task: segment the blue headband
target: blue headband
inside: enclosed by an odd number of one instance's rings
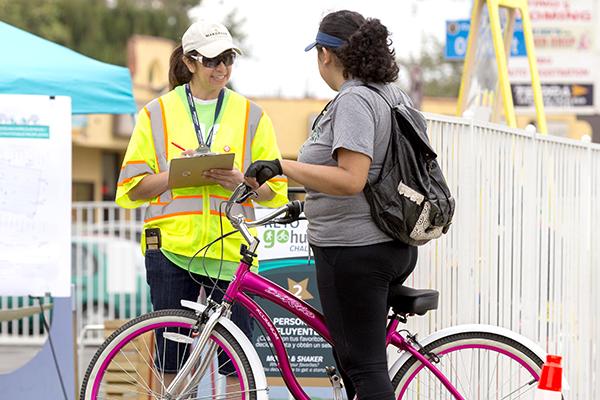
[[[316,36],[316,40],[305,48],[305,51],[309,51],[317,45],[321,45],[325,47],[332,48],[337,48],[341,46],[347,42],[339,38],[319,31]]]

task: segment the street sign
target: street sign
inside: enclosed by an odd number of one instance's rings
[[[446,36],[445,57],[449,60],[463,60],[466,54],[470,24],[470,20],[466,19],[461,20],[452,20],[446,21]],[[521,21],[522,20],[518,19],[515,22],[513,41],[511,47],[511,57],[526,57],[526,50]]]

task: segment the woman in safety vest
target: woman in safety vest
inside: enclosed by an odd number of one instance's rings
[[[117,204],[128,209],[148,204],[144,220],[144,231],[141,239],[152,303],[155,310],[181,308],[180,299],[197,301],[201,286],[218,302],[238,266],[240,245],[244,241],[239,233],[230,236],[208,248],[204,257],[194,257],[195,253],[222,234],[233,230],[228,220],[221,214],[220,205],[243,180],[243,172],[253,160],[281,158],[271,120],[258,106],[239,94],[227,88],[235,58],[241,53],[225,26],[215,22],[200,21],[191,25],[182,37],[182,45],[177,47],[171,55],[169,76],[171,91],[147,104],[140,112],[126,152],[119,178],[116,199]],[[197,187],[170,188],[168,177],[170,160],[196,152],[235,153],[233,170],[215,169],[203,175],[215,184]],[[278,177],[271,180],[258,191],[257,203],[269,207],[279,207],[287,202],[287,179]],[[161,360],[161,368],[166,374],[175,373],[180,362],[176,355],[175,343],[167,341],[166,361]],[[247,335],[251,336],[251,321],[245,309],[234,305],[231,318]],[[249,202],[238,206],[237,213],[243,213],[248,219],[254,219],[253,205]],[[222,361],[220,371],[224,374],[233,373],[232,369]],[[162,355],[165,341],[157,336],[158,353]]]
[[[325,318],[332,337],[348,398],[391,400],[395,398],[387,367],[385,338],[387,317],[387,297],[390,284],[402,283],[414,269],[417,258],[417,248],[393,239],[380,230],[371,217],[369,205],[362,191],[368,179],[374,181],[381,170],[388,146],[392,124],[390,108],[382,98],[364,84],[374,86],[393,104],[410,103],[410,99],[398,87],[389,84],[397,79],[398,70],[393,51],[389,46],[389,31],[376,19],[366,19],[358,13],[344,10],[326,15],[321,22],[315,42],[307,47],[306,52],[316,47],[318,67],[322,78],[338,94],[316,120],[310,137],[300,150],[299,161],[286,160],[256,161],[246,172],[248,183],[254,187],[262,183],[255,178],[268,178],[283,173],[308,188],[304,211],[309,221],[308,238],[314,252],[319,292]]]

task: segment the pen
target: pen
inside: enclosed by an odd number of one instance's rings
[[[186,151],[186,149],[179,145],[173,142],[170,143],[179,149],[183,151]]]

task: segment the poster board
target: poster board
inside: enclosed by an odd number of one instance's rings
[[[575,113],[580,114],[595,114],[600,109],[598,89],[600,74],[598,67],[600,60],[600,46],[598,21],[600,17],[600,2],[591,0],[529,1],[529,8],[536,50],[537,62],[545,108],[547,112],[555,114]],[[511,58],[509,64],[509,74],[515,107],[524,111],[533,111],[533,98],[530,73],[526,58]]]
[[[61,96],[54,97],[34,95],[2,95],[0,100],[0,296],[18,296],[50,294],[54,297],[70,297],[71,167],[71,98]]]
[[[285,225],[271,223],[259,228],[260,245],[257,253],[259,257],[259,271],[261,275],[281,286],[316,309],[321,311],[320,300],[316,280],[314,261],[309,255],[309,246],[307,238],[307,220]],[[325,367],[335,365],[330,345],[313,330],[305,325],[300,319],[270,302],[254,297],[256,301],[272,319],[281,336],[289,356],[292,369],[302,385],[314,387],[323,386],[331,390],[331,385],[325,371]],[[252,340],[263,365],[269,384],[273,386],[284,386],[275,358],[270,350],[268,340],[255,322]],[[273,210],[260,208],[255,210],[257,219]]]

